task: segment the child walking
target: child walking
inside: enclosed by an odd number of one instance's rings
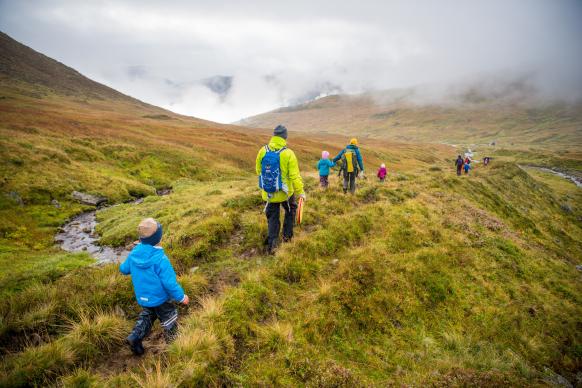
[[[323,189],[327,189],[329,184],[328,177],[330,172],[330,168],[334,166],[335,164],[333,161],[329,160],[329,155],[330,155],[328,151],[322,151],[322,158],[318,161],[317,167],[319,171],[320,181],[320,185]]]
[[[384,182],[387,174],[387,170],[385,165],[386,164],[382,163],[378,171],[377,175],[378,177],[380,182]]]
[[[120,269],[122,274],[131,276],[135,294],[138,303],[143,309],[140,314],[133,330],[126,340],[135,355],[141,355],[145,352],[141,341],[149,334],[156,319],[159,319],[164,331],[166,342],[172,341],[177,333],[177,324],[178,312],[172,301],[176,301],[185,305],[189,304],[189,299],[177,281],[175,272],[162,247],[158,246],[162,237],[162,225],[152,218],[148,218],[141,221],[138,227],[140,243],[134,247],[125,261],[121,264]]]

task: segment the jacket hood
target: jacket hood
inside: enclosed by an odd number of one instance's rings
[[[270,140],[269,144],[268,145],[270,149],[274,150],[278,150],[286,146],[287,144],[286,140],[278,136],[273,136]]]
[[[132,250],[129,256],[135,265],[140,268],[147,268],[159,262],[164,256],[164,252],[163,248],[159,247],[152,246],[147,244],[140,243]]]

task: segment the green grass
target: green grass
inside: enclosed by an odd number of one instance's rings
[[[74,269],[85,266],[94,262],[94,259],[85,253],[73,254],[75,253],[63,253],[62,251],[46,252],[40,252],[32,254],[27,250],[16,250],[6,250],[0,254],[0,265],[3,269],[0,273],[0,294],[4,297],[11,293],[24,290],[29,286],[38,283],[50,283]]]
[[[527,174],[510,163],[493,168],[476,170],[474,176],[457,178],[445,169],[426,175],[410,172],[406,181],[392,175],[383,186],[372,180],[365,181],[355,197],[342,195],[335,186],[326,193],[313,188],[314,180],[306,179],[310,192],[304,220],[293,243],[285,244],[273,259],[261,254],[266,225],[260,203],[254,201],[254,179],[212,183],[184,181],[174,182],[174,192],[166,197],[148,197],[142,204],[118,206],[99,212],[100,230],[108,243],[122,243],[135,238],[135,223],[149,214],[163,221],[166,232],[163,243],[186,290],[200,305],[181,317],[181,337],[159,355],[149,354],[144,360],[145,369],[119,370],[107,377],[98,371],[104,355],[119,346],[116,338],[106,337],[93,320],[87,320],[85,311],[97,307],[111,313],[120,307],[127,315],[125,326],[137,312],[128,278],[122,277],[113,265],[104,269],[76,270],[49,283],[31,286],[7,299],[8,318],[4,323],[4,339],[42,330],[49,334],[45,344],[14,354],[3,365],[11,370],[2,382],[55,382],[61,375],[63,384],[85,381],[108,385],[121,381],[142,386],[167,382],[185,385],[380,385],[399,382],[411,384],[541,384],[546,367],[570,378],[580,365],[579,307],[581,300],[574,259],[579,254],[582,231],[571,216],[559,208],[564,191]],[[78,341],[89,345],[71,350]],[[75,322],[75,330],[68,329],[65,322]],[[52,295],[49,306],[42,295]],[[511,183],[512,191],[500,189]]]
[[[143,118],[153,112],[136,112],[121,103],[103,120],[102,112],[65,104],[54,96],[40,102],[17,100],[1,113],[12,126],[0,126],[7,151],[0,164],[3,186],[0,202],[0,283],[1,287],[0,314],[0,386],[62,385],[67,386],[242,386],[543,385],[550,374],[558,373],[573,382],[582,365],[581,286],[575,266],[582,255],[581,192],[572,184],[536,170],[523,170],[514,163],[545,164],[579,171],[578,154],[537,151],[496,151],[491,167],[476,166],[470,176],[455,177],[451,147],[366,141],[363,148],[369,172],[382,161],[388,161],[388,180],[381,185],[371,176],[361,183],[356,196],[343,195],[335,175],[327,192],[317,188],[316,171],[309,168],[322,148],[339,149],[343,139],[291,139],[299,157],[308,193],[304,219],[292,242],[283,244],[275,256],[265,256],[263,244],[267,228],[252,169],[259,142],[254,135],[215,128],[177,116],[162,120]],[[73,188],[106,196],[114,203],[145,195],[142,204],[120,204],[97,212],[102,243],[119,247],[136,239],[136,226],[143,217],[156,217],[164,226],[163,246],[193,304],[180,310],[180,336],[169,347],[155,343],[160,327],[154,328],[154,350],[137,362],[122,343],[139,311],[129,278],[121,275],[116,265],[88,266],[92,261],[86,254],[66,254],[52,246],[56,229],[71,216],[89,208],[73,203],[68,195]],[[22,109],[33,109],[37,114],[27,123],[17,121]],[[533,120],[544,126],[549,112],[531,112]],[[159,187],[172,187],[172,194],[160,197],[153,194]],[[441,120],[458,120],[443,111]],[[107,131],[99,141],[92,131]],[[392,120],[401,113],[380,118]],[[44,165],[46,175],[36,173]],[[49,202],[58,199],[59,209]],[[233,144],[222,141],[228,135]]]

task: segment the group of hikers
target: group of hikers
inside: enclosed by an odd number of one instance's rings
[[[306,197],[297,158],[294,152],[287,147],[288,130],[282,125],[278,125],[274,130],[271,140],[259,150],[256,160],[256,170],[263,199],[266,203],[265,212],[268,224],[268,233],[266,241],[267,253],[273,253],[278,244],[281,227],[280,222],[280,210],[282,207],[285,213],[283,222],[282,241],[288,241],[292,239],[297,207],[297,196],[305,201]],[[343,175],[343,192],[354,194],[356,190],[356,178],[364,179],[364,165],[357,139],[353,138],[347,146],[331,159],[329,151],[322,151],[322,156],[317,164],[321,187],[326,190],[329,185],[329,176],[332,168],[337,165],[341,166],[338,174]],[[379,175],[383,181],[386,176],[386,169],[384,164]]]
[[[470,170],[472,169],[472,164],[471,166],[472,161],[470,157],[468,155],[464,158],[460,155],[459,154],[456,160],[455,159],[455,163],[457,174],[459,177],[460,175],[461,177],[463,169],[466,175],[468,175]],[[484,166],[488,166],[491,161],[492,158],[487,156],[483,158],[483,164]]]
[[[163,234],[162,224],[151,218],[146,218],[138,226],[139,243],[135,246],[120,267],[121,274],[131,275],[135,297],[142,310],[132,331],[126,341],[134,355],[144,354],[143,340],[150,332],[156,319],[159,319],[167,342],[171,342],[177,334],[178,311],[173,301],[186,305],[190,302],[177,280],[173,267],[160,244]],[[287,241],[292,240],[298,199],[307,200],[296,154],[287,147],[288,130],[280,124],[275,129],[270,142],[259,150],[256,160],[256,170],[263,200],[267,203],[264,210],[267,219],[268,229],[266,242],[267,252],[272,254],[278,245],[281,228],[280,217],[281,207],[285,213],[283,223],[282,240]],[[364,178],[364,165],[357,139],[353,138],[349,144],[332,159],[327,151],[322,151],[322,157],[317,166],[319,170],[321,187],[325,189],[330,185],[328,178],[332,167],[338,164],[343,175],[343,191],[352,193],[356,192],[356,178]],[[386,177],[386,168],[383,163],[378,172],[379,181],[384,181]]]
[[[173,267],[160,244],[163,233],[162,224],[151,218],[146,218],[138,226],[139,241],[119,268],[122,274],[131,276],[136,299],[142,310],[132,331],[126,340],[132,352],[141,356],[144,352],[142,341],[149,334],[156,319],[159,319],[167,342],[172,341],[176,334],[178,313],[174,301],[185,305],[189,304],[189,299],[177,281]],[[278,246],[281,228],[280,215],[281,208],[285,211],[283,223],[282,241],[292,240],[298,200],[306,201],[306,196],[297,158],[294,152],[287,147],[288,129],[280,125],[275,128],[270,142],[259,150],[256,160],[256,171],[263,200],[267,203],[264,210],[268,225],[267,238],[265,242],[268,254],[272,254]],[[343,192],[354,194],[356,190],[356,178],[364,178],[364,163],[357,139],[353,138],[332,160],[328,151],[322,151],[322,156],[317,165],[319,171],[320,185],[324,190],[328,188],[331,169],[336,165],[340,166],[339,174],[343,176]],[[463,159],[460,154],[455,162],[458,176],[464,168],[466,175],[472,167],[470,157]],[[386,165],[382,163],[376,175],[381,183],[386,179],[387,174]]]

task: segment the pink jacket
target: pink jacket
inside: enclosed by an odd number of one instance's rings
[[[379,177],[377,178],[384,179],[386,177],[387,173],[387,169],[385,167],[381,167],[378,171],[377,176]]]

